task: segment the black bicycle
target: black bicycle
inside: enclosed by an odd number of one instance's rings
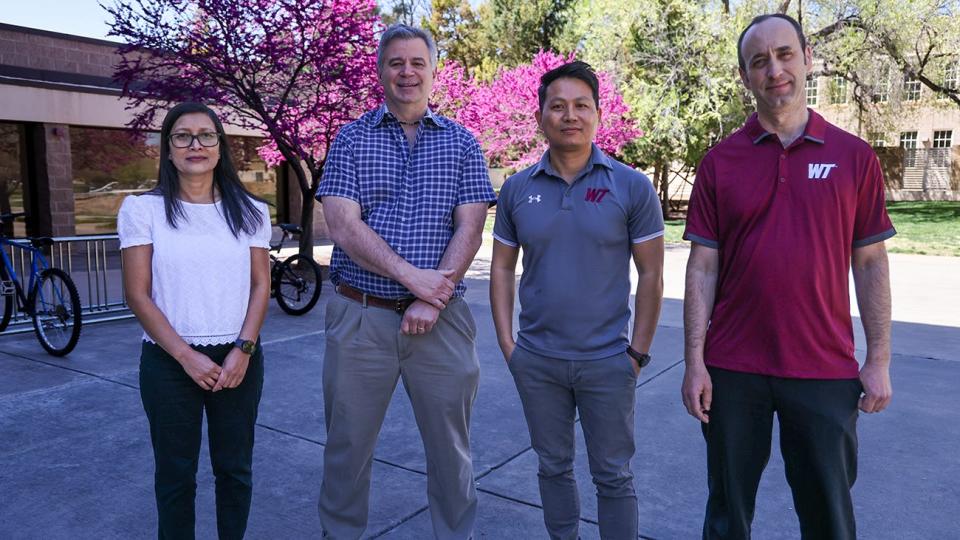
[[[312,309],[317,302],[321,293],[322,285],[322,272],[320,266],[311,258],[296,254],[282,260],[270,253],[271,265],[272,294],[283,311],[291,315],[303,315]],[[280,243],[271,244],[271,250],[279,253],[284,242],[288,236],[299,236],[302,232],[301,227],[290,224],[278,224],[283,233]]]
[[[0,331],[5,330],[11,319],[15,305],[18,310],[31,316],[36,335],[40,343],[49,354],[63,357],[75,348],[81,331],[81,306],[77,288],[67,273],[58,268],[51,267],[41,251],[54,243],[50,237],[15,239],[8,238],[0,234],[0,304]],[[29,282],[25,288],[5,250],[6,246],[30,254]],[[26,215],[24,213],[0,214],[0,224]]]

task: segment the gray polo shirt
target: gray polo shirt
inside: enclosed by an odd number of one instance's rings
[[[538,163],[510,177],[502,187],[498,201],[494,236],[499,242],[522,249],[523,272],[519,287],[520,307],[518,345],[537,354],[566,360],[591,360],[605,358],[624,351],[628,343],[631,246],[664,235],[664,225],[658,197],[649,179],[641,173],[609,157],[594,145],[590,161],[569,186],[549,163],[549,150]]]

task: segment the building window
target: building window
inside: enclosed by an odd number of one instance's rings
[[[950,62],[946,67],[943,87],[948,90],[953,91],[960,90],[960,61]]]
[[[126,196],[151,189],[156,182],[159,159],[159,135],[155,133],[136,134],[127,130],[78,127],[70,126],[70,133],[76,234],[104,234],[116,231],[116,217],[121,203]],[[230,136],[232,157],[241,181],[249,191],[271,203],[270,210],[274,215],[276,207],[276,174],[257,155],[256,148],[263,144],[260,138]]]
[[[917,131],[912,131],[910,132],[900,132],[900,147],[906,149],[917,149]]]
[[[943,130],[941,131],[934,131],[933,140],[933,148],[950,148],[952,145],[952,130]]]
[[[890,86],[890,71],[889,66],[883,66],[879,72],[875,87],[875,91],[873,95],[873,102],[884,103],[889,102]]]
[[[912,75],[905,75],[903,85],[903,97],[904,101],[919,101],[921,94],[921,83],[918,78]]]
[[[819,82],[817,76],[812,76],[806,80],[805,91],[806,89],[806,104],[810,106],[816,106],[818,103],[818,98]]]
[[[870,132],[868,135],[868,142],[874,147],[883,147],[887,146],[886,138],[886,134],[882,132]]]
[[[904,158],[903,163],[904,167],[915,167],[917,164],[917,131],[913,131],[909,132],[900,132],[900,147],[904,149]]]
[[[24,182],[21,160],[23,149],[22,127],[18,124],[0,122],[0,213],[24,212],[23,200]],[[18,236],[25,236],[25,219],[15,219],[13,223],[8,222],[2,225],[0,231],[7,235]]]
[[[832,78],[830,86],[830,104],[841,104],[846,102],[847,98],[847,81],[842,76],[838,75]]]

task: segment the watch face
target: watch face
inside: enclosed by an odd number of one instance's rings
[[[255,342],[251,341],[247,341],[243,343],[242,351],[248,354],[252,354],[254,352],[255,348]]]

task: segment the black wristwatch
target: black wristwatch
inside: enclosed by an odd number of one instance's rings
[[[628,346],[626,350],[627,354],[634,360],[635,360],[640,368],[644,368],[651,362],[652,358],[649,353],[641,353]]]
[[[248,355],[253,354],[256,348],[256,341],[244,340],[243,338],[239,338],[234,342],[234,346],[238,348],[243,352]]]

